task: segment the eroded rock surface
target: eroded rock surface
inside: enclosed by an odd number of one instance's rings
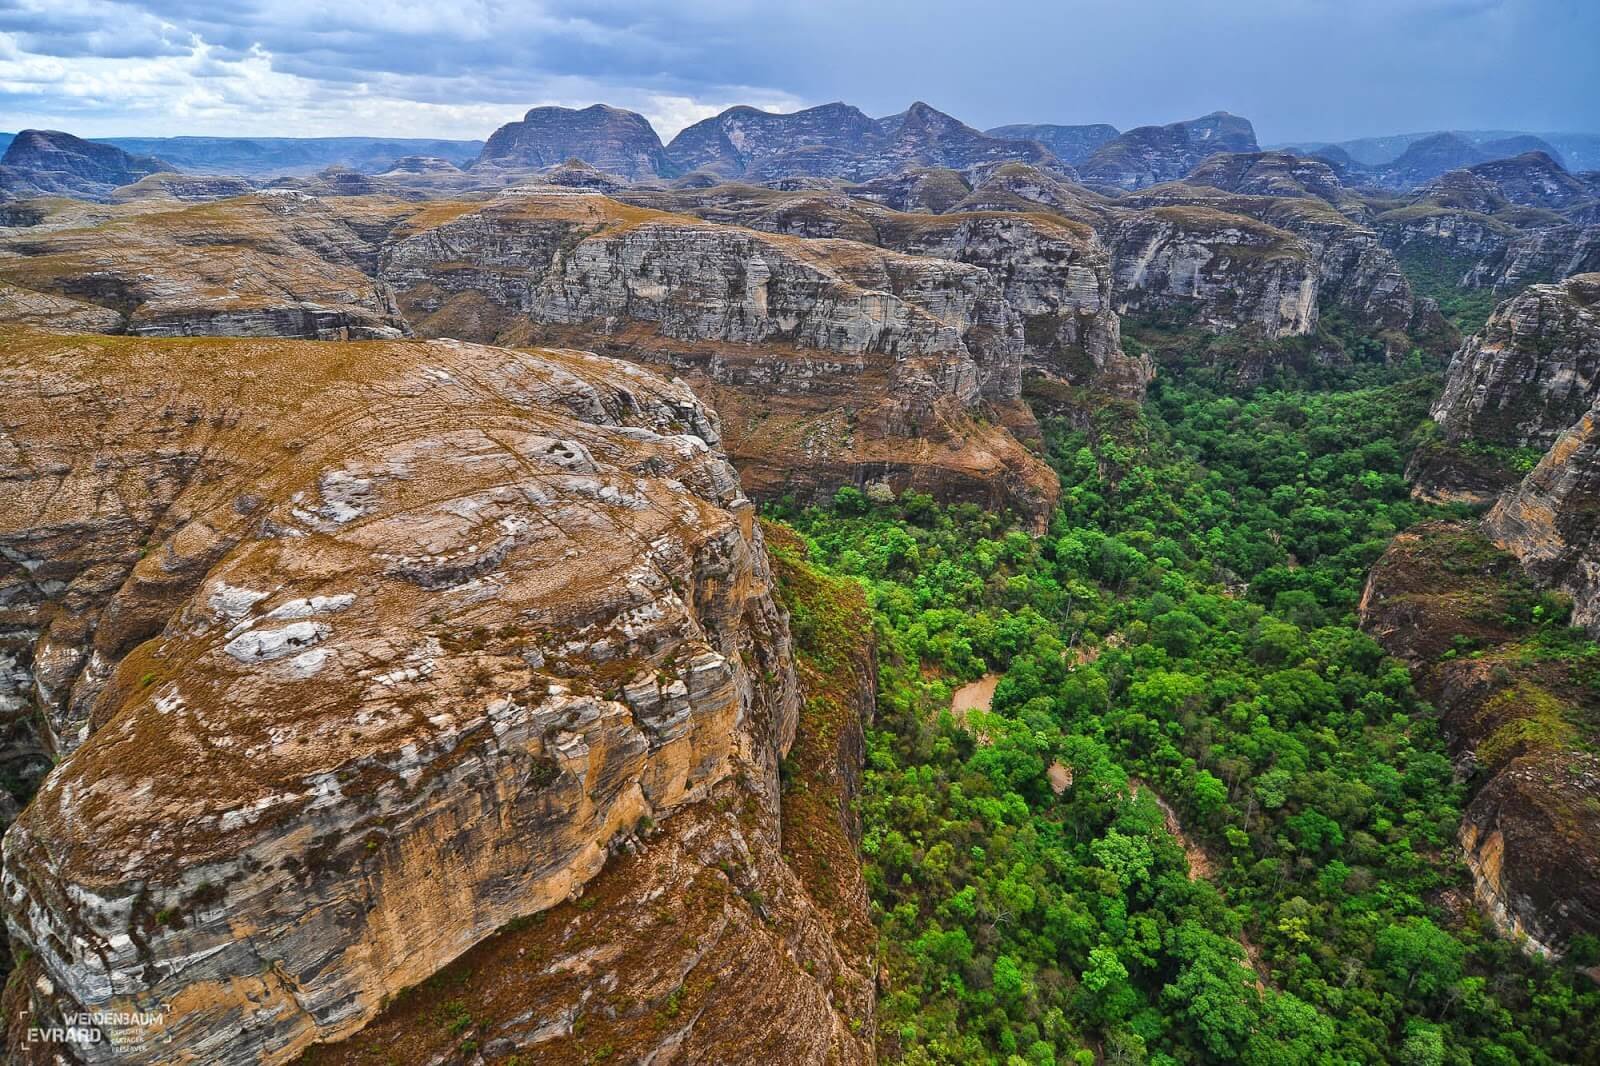
[[[1498,544],[1515,554],[1534,577],[1573,596],[1573,621],[1600,637],[1600,403],[1562,434],[1522,482],[1501,497],[1485,520],[1485,527]]]
[[[683,845],[709,857],[776,831],[777,766],[800,716],[792,650],[751,506],[718,448],[717,424],[684,387],[627,364],[569,351],[513,352],[455,342],[341,344],[10,334],[0,348],[0,441],[13,489],[1,519],[9,629],[38,633],[18,689],[39,702],[57,752],[70,752],[5,839],[4,891],[8,929],[31,954],[8,996],[11,1033],[82,1010],[162,1011],[160,1026],[107,1031],[87,1061],[283,1062],[314,1042],[358,1029],[391,995],[420,982],[507,922],[553,906],[582,888],[644,818],[658,820],[735,788],[749,825],[742,844],[707,813],[684,826]],[[741,950],[752,965],[775,967],[813,1019],[832,1001],[755,925]],[[851,1044],[842,1021],[787,1031],[803,1061]]]
[[[388,245],[381,274],[418,332],[505,342],[563,343],[596,348],[683,375],[723,416],[729,451],[751,490],[767,495],[831,493],[839,484],[878,479],[1042,517],[1055,496],[1055,478],[1001,425],[974,418],[986,410],[1026,431],[1032,421],[1019,399],[1024,343],[1022,319],[990,272],[962,262],[898,253],[851,241],[799,239],[725,226],[578,193],[531,193],[503,198]]]
[[[772,821],[753,817],[747,792],[727,781],[711,797],[632,837],[576,901],[511,926],[397,1001],[351,1039],[311,1050],[306,1066],[357,1066],[385,1056],[404,1062],[464,1062],[466,1040],[492,1061],[511,1056],[556,1066],[577,1066],[601,1059],[657,1063],[859,1064],[873,1061],[875,934],[857,852],[859,833],[854,805],[863,766],[864,732],[876,695],[870,619],[859,585],[819,574],[806,565],[799,541],[780,527],[765,529],[782,601],[812,621],[795,641],[805,705],[786,764],[781,836]]]
[[[1561,660],[1531,652],[1522,642],[1532,635],[1532,611],[1539,594],[1512,556],[1495,548],[1479,531],[1464,524],[1430,523],[1397,535],[1370,575],[1360,606],[1361,625],[1388,650],[1411,665],[1419,690],[1437,707],[1459,769],[1469,776],[1473,787],[1458,836],[1480,906],[1499,930],[1534,954],[1561,955],[1574,935],[1600,933],[1600,761],[1592,752],[1596,702],[1593,690]],[[1474,650],[1472,656],[1446,655],[1463,642]]]
[[[1466,341],[1452,360],[1443,391],[1430,412],[1439,428],[1439,439],[1420,450],[1411,467],[1420,494],[1433,498],[1487,502],[1520,476],[1513,461],[1518,450],[1542,451],[1589,411],[1600,396],[1600,273],[1571,277],[1560,285],[1538,285],[1499,305],[1483,329]]]
[[[1180,178],[1214,153],[1251,153],[1259,151],[1252,124],[1247,119],[1224,112],[1215,112],[1197,119],[1131,129],[1103,143],[1078,168],[1086,184],[1132,190]]]
[[[118,315],[115,331],[157,336],[227,335],[326,339],[398,337],[406,329],[387,293],[369,274],[377,262],[377,247],[325,203],[297,192],[270,191],[224,201],[178,207],[151,201],[81,225],[41,226],[0,239],[0,280],[22,289],[97,305]]]

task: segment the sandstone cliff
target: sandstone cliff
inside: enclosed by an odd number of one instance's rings
[[[839,484],[879,479],[1043,518],[1055,494],[1054,477],[997,422],[1028,430],[1032,421],[1019,399],[1024,346],[1022,319],[989,271],[960,262],[897,253],[849,241],[795,239],[622,204],[596,195],[530,193],[502,198],[474,211],[467,204],[441,223],[391,243],[385,250],[381,278],[395,293],[412,326],[421,333],[507,342],[552,342],[597,348],[685,376],[725,420],[728,449],[750,490],[766,496],[830,494]]]
[[[1514,466],[1518,450],[1544,451],[1600,398],[1600,275],[1588,274],[1570,278],[1560,285],[1539,285],[1500,305],[1482,330],[1467,340],[1452,359],[1443,391],[1430,412],[1439,428],[1438,440],[1421,450],[1411,466],[1419,493],[1430,498],[1486,502],[1521,475]]]
[[[1559,282],[1574,274],[1600,272],[1600,224],[1573,225],[1540,228],[1506,240],[1488,253],[1463,277],[1463,287],[1492,289],[1498,294],[1512,294],[1529,284]]]
[[[1536,579],[1570,594],[1574,600],[1573,621],[1600,637],[1600,400],[1573,425],[1562,434],[1521,483],[1501,497],[1485,520],[1485,528],[1494,540],[1517,556]]]
[[[1107,236],[1114,262],[1114,288],[1117,311],[1179,326],[1195,325],[1214,332],[1249,327],[1269,339],[1313,331],[1317,315],[1315,264],[1290,233],[1239,216],[1195,207],[1160,207],[1117,220]]]
[[[478,1050],[493,1061],[507,1055],[558,1066],[596,1062],[831,1064],[871,1063],[874,1032],[874,931],[856,849],[860,839],[853,807],[864,755],[863,721],[871,714],[875,689],[870,620],[859,585],[822,576],[805,564],[803,547],[781,526],[765,528],[781,599],[806,625],[796,628],[795,645],[805,704],[785,767],[780,835],[771,821],[752,817],[747,797],[730,781],[706,802],[689,806],[663,825],[646,827],[585,889],[583,898],[509,927],[388,1007],[374,1022],[347,1041],[312,1049],[307,1066],[357,1066],[385,1056],[405,1062],[466,1062]]]
[[[1533,954],[1560,955],[1574,935],[1600,935],[1600,759],[1592,751],[1598,701],[1577,670],[1524,644],[1532,635],[1538,594],[1513,557],[1496,549],[1477,530],[1459,524],[1433,523],[1399,534],[1371,573],[1360,606],[1361,624],[1392,654],[1409,662],[1420,691],[1437,707],[1459,768],[1473,784],[1458,836],[1480,906],[1498,930]],[[1456,654],[1461,646],[1473,649],[1470,656]]]
[[[1107,252],[1090,226],[1036,211],[974,212],[958,210],[936,215],[883,209],[839,193],[788,193],[730,183],[692,192],[624,194],[628,201],[766,231],[813,238],[845,238],[917,256],[954,261],[982,268],[993,278],[1019,326],[1026,368],[1115,396],[1140,399],[1153,371],[1146,361],[1128,357],[1121,349],[1119,321],[1113,307],[1113,281]]]
[[[31,955],[7,993],[14,1062],[51,1062],[51,1047],[24,1047],[23,1032],[81,1010],[158,1010],[159,1025],[109,1028],[85,1061],[277,1062],[363,1026],[391,996],[426,979],[502,926],[572,898],[642,826],[667,820],[668,846],[643,851],[655,884],[683,893],[656,906],[705,907],[705,953],[764,987],[806,1024],[748,1029],[750,1062],[862,1060],[869,1054],[871,983],[844,962],[815,901],[763,849],[779,830],[778,761],[795,737],[802,694],[754,512],[718,449],[716,421],[686,389],[621,363],[570,351],[515,352],[450,342],[337,345],[231,340],[163,340],[12,333],[0,349],[4,445],[20,505],[3,512],[9,630],[37,633],[24,690],[40,705],[61,762],[5,839],[4,892],[9,931]],[[693,1010],[737,1012],[743,1003],[695,987]],[[558,969],[601,965],[586,953]]]
[[[42,226],[0,239],[0,280],[24,289],[96,305],[118,315],[116,331],[159,336],[232,335],[321,338],[401,336],[406,328],[387,292],[370,275],[377,262],[377,247],[327,204],[296,192],[266,192],[216,203],[179,207],[157,201],[129,205],[117,213],[58,226]]]

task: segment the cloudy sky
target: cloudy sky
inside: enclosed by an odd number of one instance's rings
[[[644,112],[664,137],[735,102],[784,110],[843,98],[874,114],[891,114],[920,98],[981,128],[1008,122],[1110,122],[1122,128],[1225,109],[1251,117],[1264,141],[1345,137],[1435,128],[1510,128],[1540,131],[1600,131],[1600,1],[1582,0],[941,0],[284,0],[0,0],[0,130],[50,126],[89,136],[194,134],[483,136],[533,105],[606,102]]]

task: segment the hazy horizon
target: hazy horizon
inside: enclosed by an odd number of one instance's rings
[[[1008,123],[1111,123],[1124,130],[1224,109],[1251,118],[1263,143],[1343,139],[1434,129],[1507,129],[1558,132],[1600,131],[1599,9],[1554,0],[1253,0],[1247,3],[1146,0],[1111,11],[1089,3],[1012,3],[973,8],[943,0],[862,5],[829,0],[781,7],[744,0],[549,0],[528,4],[475,0],[450,7],[370,0],[315,6],[303,0],[0,0],[0,129],[55,128],[86,136],[350,136],[480,138],[534,106],[606,102],[645,114],[663,137],[737,103],[787,111],[842,98],[873,115],[892,114],[919,98],[982,129]]]

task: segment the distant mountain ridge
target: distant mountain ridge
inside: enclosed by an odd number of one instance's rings
[[[1218,153],[1253,153],[1260,150],[1250,120],[1222,111],[1218,111],[1198,118],[1157,126],[1144,126],[1129,130],[1102,144],[1079,168],[1085,183],[1130,191],[1182,177],[1207,158]]]
[[[380,173],[402,158],[420,156],[438,157],[460,167],[473,160],[483,148],[483,141],[419,138],[337,137],[232,137],[180,136],[172,137],[125,137],[96,139],[96,143],[111,144],[127,152],[155,156],[184,171],[253,177],[310,175],[332,166],[342,166],[368,173]]]
[[[902,113],[875,119],[854,106],[837,102],[786,114],[766,112],[741,105],[683,129],[665,148],[670,177],[702,170],[726,178],[770,179],[789,176],[834,177],[860,181],[915,167],[937,167],[960,170],[991,163],[1022,162],[1064,172],[1069,166],[1037,139],[1000,137],[978,130],[918,100]]]
[[[175,169],[169,164],[152,156],[131,154],[115,146],[85,140],[64,132],[51,130],[23,130],[12,139],[0,157],[0,189],[13,196],[64,195],[90,199],[104,198],[118,187],[134,183],[149,175]]]
[[[1364,167],[1382,167],[1394,163],[1417,142],[1445,134],[1449,134],[1486,153],[1484,159],[1509,157],[1533,150],[1544,151],[1573,172],[1600,168],[1600,134],[1575,132],[1536,132],[1512,130],[1433,130],[1419,132],[1330,141],[1302,140],[1273,144],[1272,148],[1304,154],[1321,154],[1329,148],[1348,155],[1351,160]]]
[[[530,109],[522,120],[503,125],[488,138],[472,167],[548,168],[558,166],[572,159],[580,159],[601,170],[633,180],[664,175],[667,163],[659,136],[645,117],[637,113],[603,104],[595,104],[582,109],[547,106]]]
[[[1100,146],[1118,136],[1121,131],[1109,124],[1066,125],[1048,124],[1014,124],[991,128],[984,132],[991,136],[1009,139],[1034,140],[1040,142],[1064,162],[1075,165],[1083,162]]]

